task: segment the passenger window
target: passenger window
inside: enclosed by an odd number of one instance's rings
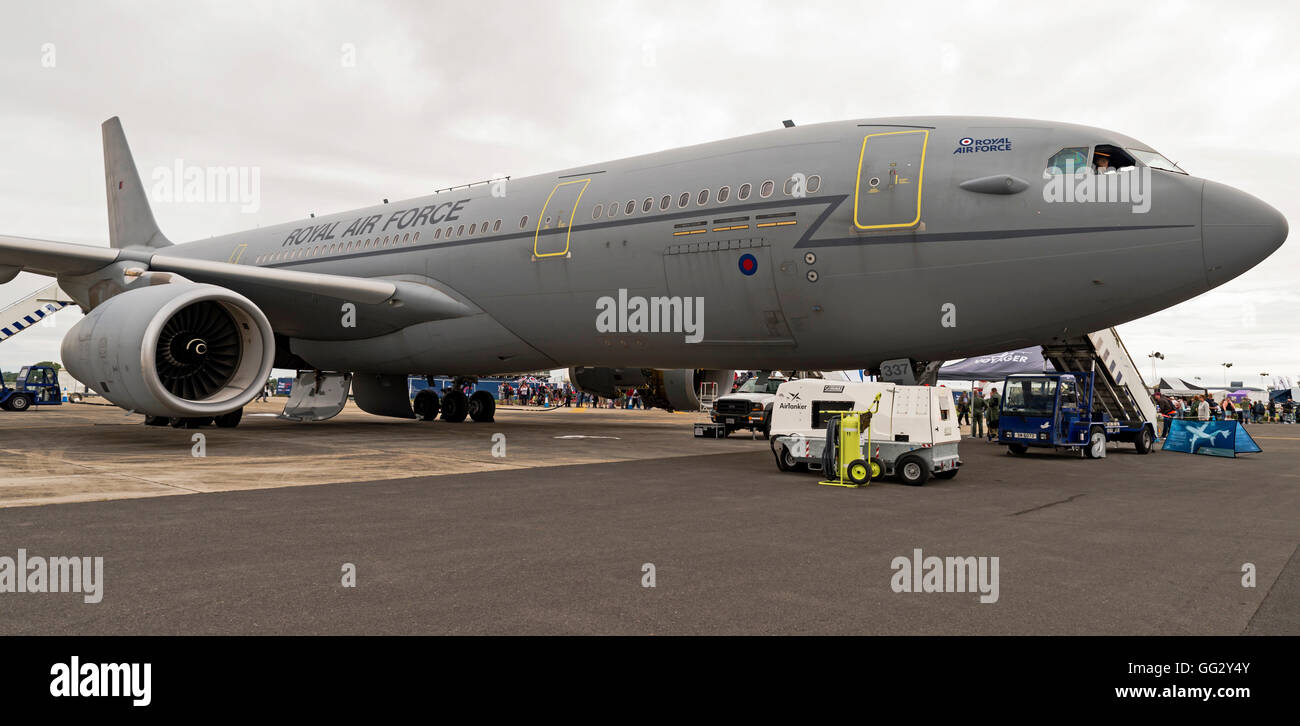
[[[593,208],[592,218],[593,220],[597,219],[601,217],[604,209],[603,204],[598,204]]]
[[[774,181],[770,180],[765,180],[760,187],[760,197],[767,198],[771,196],[774,190]]]
[[[457,236],[459,236],[463,235],[465,230],[465,226],[463,224],[459,225],[456,231]]]
[[[669,209],[671,205],[671,195],[665,195],[661,198],[659,207],[661,211]]]
[[[820,190],[821,183],[821,179],[819,175],[813,175],[808,177],[807,182],[806,189],[809,194],[815,193]]]
[[[519,229],[524,229],[527,225],[528,220],[528,216],[526,215],[521,218],[519,224]]]
[[[1088,147],[1066,147],[1056,153],[1048,160],[1046,172],[1050,174],[1073,174],[1083,172],[1088,167]]]
[[[469,234],[472,235],[474,234],[477,227],[477,224],[471,224],[469,230]]]
[[[497,232],[501,229],[502,220],[500,219],[496,219],[493,225],[493,232]],[[417,234],[417,240],[418,238],[418,232]]]
[[[730,190],[729,186],[724,186],[719,189],[717,197],[717,202],[722,203],[726,202],[729,198]]]
[[[635,200],[630,200],[626,203],[625,210],[625,214],[630,215],[634,213],[636,206]]]
[[[441,228],[438,228],[434,230],[433,238],[436,240],[441,238],[442,230]]]
[[[679,196],[678,203],[679,208],[684,208],[689,205],[690,197],[690,192],[684,192]]]
[[[710,194],[710,189],[702,189],[697,196],[697,205],[702,206],[708,203]]]
[[[643,201],[642,208],[643,213],[649,212],[653,208],[654,200],[648,197]]]
[[[619,205],[616,201],[609,204],[607,217],[612,218],[617,216]]]
[[[794,177],[792,176],[785,181],[783,187],[783,194],[786,196],[791,196],[793,192],[793,189],[795,181]]]
[[[738,194],[738,199],[741,201],[747,200],[750,195],[752,187],[749,183],[744,183],[739,187]]]

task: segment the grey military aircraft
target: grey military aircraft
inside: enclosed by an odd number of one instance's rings
[[[730,383],[732,369],[875,369],[885,360],[937,361],[1041,344],[1132,320],[1194,297],[1252,268],[1281,245],[1289,229],[1281,213],[1255,197],[1218,182],[1192,176],[1139,140],[1101,129],[1031,120],[975,117],[907,117],[799,126],[518,179],[498,179],[397,202],[175,245],[157,227],[118,118],[103,123],[110,247],[0,236],[0,282],[24,270],[54,277],[87,314],[65,337],[61,356],[67,369],[110,401],[158,420],[212,420],[232,426],[274,367],[308,371],[373,414],[402,417],[491,420],[494,404],[488,394],[408,395],[407,375],[478,375],[570,367],[575,386],[609,396],[617,388],[641,388],[648,401],[665,408],[695,409],[700,382]]]

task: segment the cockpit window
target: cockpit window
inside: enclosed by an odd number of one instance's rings
[[[1134,168],[1136,163],[1132,156],[1123,149],[1112,145],[1098,144],[1093,150],[1093,170],[1097,173],[1113,173],[1117,171]]]
[[[1081,172],[1088,167],[1088,147],[1084,147],[1067,147],[1059,151],[1048,160],[1046,172],[1050,174],[1073,174]]]
[[[1128,149],[1129,152],[1145,165],[1154,169],[1183,174],[1188,173],[1162,155],[1153,151],[1134,149]]]

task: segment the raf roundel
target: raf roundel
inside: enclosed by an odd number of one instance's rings
[[[742,273],[748,276],[755,274],[758,268],[758,264],[754,255],[746,253],[739,258],[739,268]]]
[[[968,137],[960,139],[959,144],[962,146],[970,146],[973,142],[973,138]]]

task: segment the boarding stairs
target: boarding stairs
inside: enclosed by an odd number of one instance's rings
[[[1093,410],[1107,413],[1112,419],[1134,428],[1145,422],[1154,425],[1158,422],[1158,412],[1136,366],[1114,327],[1081,336],[1074,336],[1042,346],[1044,357],[1061,373],[1079,373],[1094,372]]]
[[[7,306],[0,313],[0,343],[39,323],[66,307],[73,304],[68,295],[61,290],[56,282],[49,285]]]

